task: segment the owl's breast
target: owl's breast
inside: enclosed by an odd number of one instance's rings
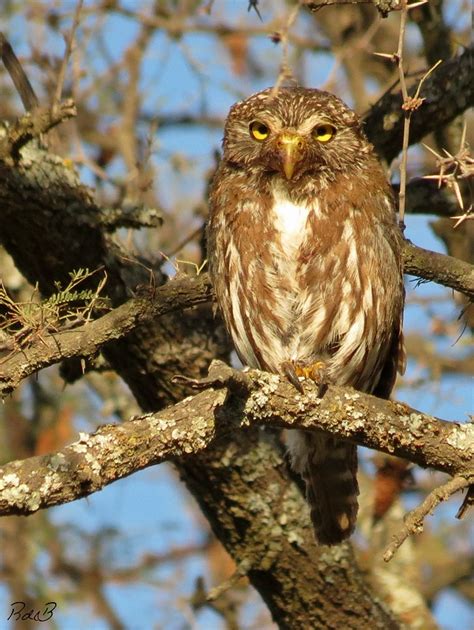
[[[291,360],[307,364],[320,359],[329,361],[330,375],[340,384],[350,383],[367,390],[382,365],[388,340],[399,317],[402,295],[399,255],[393,248],[384,223],[344,198],[337,198],[329,205],[326,190],[294,199],[280,186],[257,198],[255,192],[237,201],[233,208],[221,202],[221,211],[212,216],[210,229],[211,273],[217,297],[240,358],[248,365],[278,372],[282,363]],[[384,272],[384,282],[377,282],[382,268]]]

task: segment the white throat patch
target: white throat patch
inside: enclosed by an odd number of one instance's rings
[[[275,227],[280,232],[282,245],[287,255],[300,245],[305,233],[306,222],[311,209],[305,205],[298,205],[292,202],[288,197],[287,193],[279,187],[275,187],[273,195],[274,199],[273,211],[275,219]]]

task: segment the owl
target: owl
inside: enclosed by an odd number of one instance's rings
[[[209,269],[217,301],[241,362],[251,367],[285,375],[300,389],[305,379],[351,387],[382,397],[388,397],[403,361],[402,320],[404,297],[401,250],[402,239],[397,224],[393,194],[382,167],[363,132],[358,116],[333,94],[315,89],[289,87],[264,90],[233,106],[226,121],[223,144],[223,158],[217,170],[210,190],[210,215],[207,228]],[[339,544],[354,531],[358,509],[357,458],[356,446],[321,431],[306,432],[289,430],[287,440],[292,467],[304,478],[314,531],[319,544]]]

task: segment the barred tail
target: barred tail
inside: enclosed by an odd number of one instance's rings
[[[311,433],[300,431],[290,431],[287,435],[293,469],[302,476],[306,483],[306,492],[316,539],[320,544],[333,545],[340,543],[351,535],[355,527],[358,509],[357,496],[359,492],[357,477],[357,446],[321,433]]]

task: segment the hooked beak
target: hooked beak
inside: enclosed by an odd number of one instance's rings
[[[300,158],[301,154],[301,149],[303,145],[303,140],[301,136],[285,133],[280,136],[277,142],[281,157],[282,165],[285,176],[288,180],[292,179],[296,165]]]

